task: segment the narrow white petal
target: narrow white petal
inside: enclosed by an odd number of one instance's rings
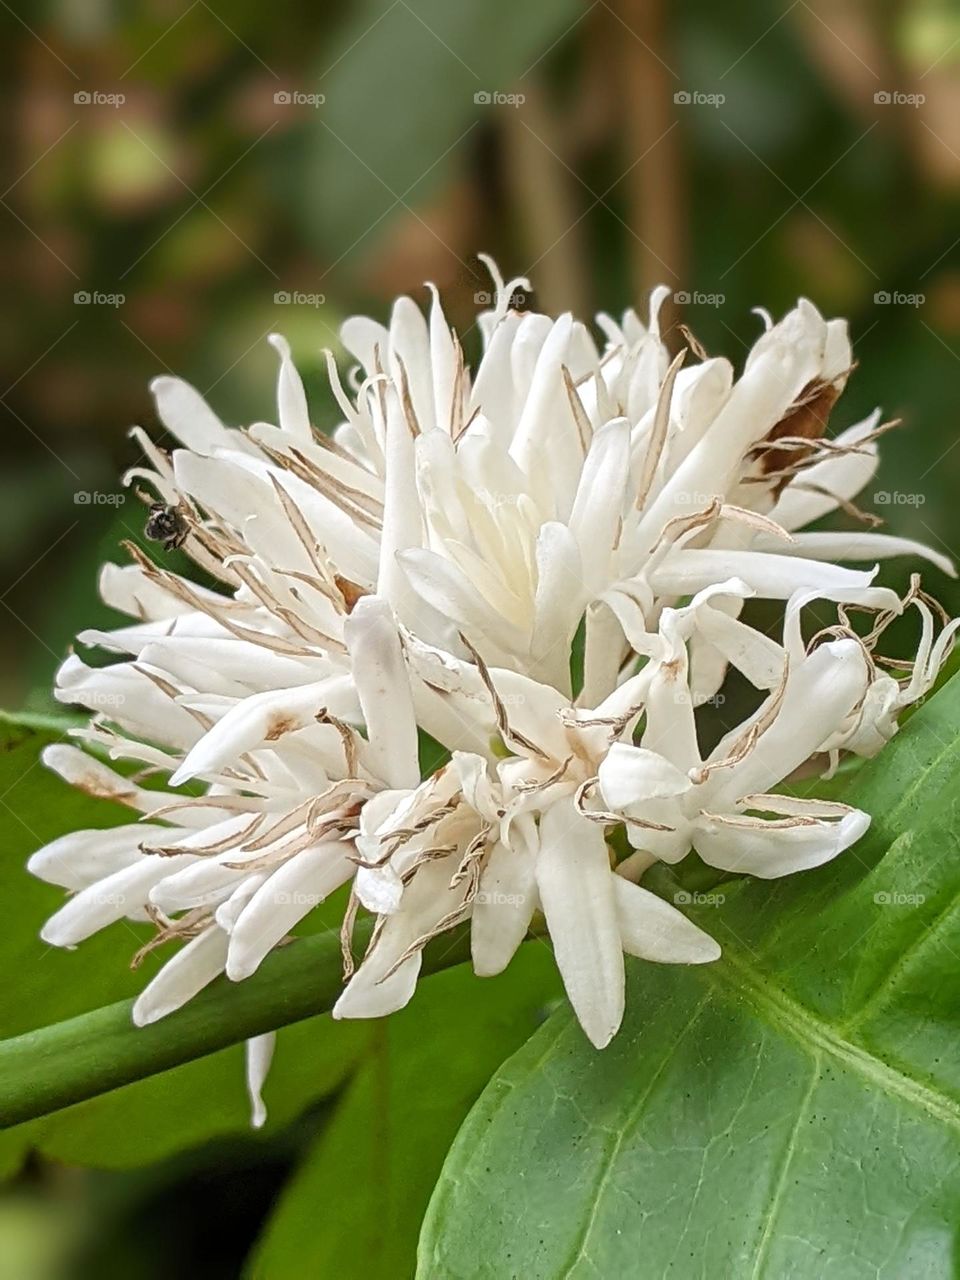
[[[533,856],[524,848],[516,848],[497,842],[491,850],[481,878],[479,892],[472,906],[471,925],[471,947],[474,969],[479,976],[493,976],[506,968],[525,936],[538,901]]]
[[[169,960],[138,997],[133,1008],[133,1021],[136,1026],[144,1026],[157,1021],[181,1007],[224,971],[227,949],[227,935],[215,925],[198,935],[185,945]]]
[[[182,445],[199,453],[208,454],[221,447],[242,447],[240,433],[229,431],[200,394],[189,384],[177,377],[161,376],[154,379],[150,385],[160,420]]]
[[[558,966],[571,1004],[587,1036],[598,1049],[606,1046],[619,1028],[624,1010],[624,965],[609,856],[601,828],[579,816],[569,801],[554,804],[542,815],[535,876]]]
[[[732,575],[742,578],[760,598],[786,600],[796,591],[815,591],[825,599],[844,600],[879,609],[898,609],[898,598],[893,591],[871,585],[876,572],[861,572],[788,554],[708,548],[673,551],[651,575],[651,584],[656,593],[670,596],[691,594]]]
[[[29,872],[44,881],[73,890],[80,890],[142,860],[139,844],[156,842],[169,835],[171,829],[157,825],[130,824],[106,829],[77,830],[64,835],[42,847],[30,857],[27,866]]]
[[[682,796],[690,790],[692,785],[687,775],[659,753],[624,743],[614,743],[599,766],[599,782],[606,803],[616,811],[631,812],[641,808],[644,801]]]
[[[787,555],[804,556],[813,559],[858,561],[871,563],[885,559],[902,556],[913,556],[925,559],[950,576],[957,577],[954,560],[919,541],[876,532],[824,532],[817,531],[795,533],[793,545],[787,546],[767,535],[758,534],[754,540],[753,549],[765,551],[779,551]]]
[[[414,438],[401,406],[398,393],[392,387],[386,390],[385,491],[377,591],[397,609],[400,616],[404,618],[410,588],[409,581],[396,561],[397,552],[422,545],[422,523],[419,504],[416,500],[416,482]]]
[[[570,650],[586,601],[583,561],[577,542],[570,530],[558,522],[548,522],[541,527],[537,538],[536,553],[538,575],[534,609],[535,614],[531,647],[531,674],[565,692],[570,692]]]
[[[312,440],[308,406],[302,380],[292,359],[289,345],[285,338],[277,334],[271,334],[267,339],[280,356],[280,367],[278,376],[277,395],[279,422],[281,428],[295,438],[306,442]]]
[[[300,852],[279,867],[257,890],[239,916],[231,933],[226,968],[230,981],[241,981],[255,972],[265,957],[297,923],[351,876],[354,866],[348,859],[349,846],[337,842],[327,842]]]
[[[171,785],[176,786],[196,776],[214,772],[251,749],[278,741],[286,735],[316,723],[316,714],[324,708],[334,714],[349,714],[354,704],[348,675],[335,677],[289,689],[271,690],[245,698],[234,706],[197,743],[171,778]]]
[[[262,1096],[262,1090],[268,1074],[273,1057],[276,1043],[276,1032],[270,1032],[248,1039],[245,1043],[245,1060],[247,1089],[251,1104],[251,1127],[261,1129],[267,1118],[267,1111]]]
[[[580,547],[588,586],[595,593],[609,582],[609,561],[618,533],[624,502],[625,490],[629,475],[630,427],[626,419],[620,418],[604,425],[595,432],[584,462],[569,522],[569,526]]]
[[[675,908],[656,895],[620,876],[614,876],[614,882],[617,916],[623,950],[628,954],[651,961],[673,964],[696,964],[712,962],[720,957],[721,949],[718,943]]]
[[[74,946],[100,929],[126,916],[140,915],[151,890],[160,880],[193,862],[191,855],[166,858],[143,856],[135,863],[112,873],[81,890],[45,923],[40,933],[41,939],[51,945],[66,947]]]
[[[727,812],[744,794],[766,792],[779,783],[820,749],[827,736],[855,706],[866,690],[869,676],[860,644],[853,640],[841,640],[822,645],[790,672],[779,714],[745,759],[731,769],[718,771],[706,785],[703,807],[716,812]]]
[[[859,839],[869,827],[870,815],[853,809],[838,821],[821,821],[789,827],[760,819],[752,819],[738,815],[702,816],[695,825],[694,846],[705,862],[722,870],[770,879],[817,867],[832,859]]]
[[[397,965],[397,961],[418,940],[428,935],[438,922],[462,904],[466,891],[465,883],[452,891],[448,885],[457,863],[444,860],[423,866],[408,886],[400,910],[388,917],[373,951],[367,955],[339,998],[332,1012],[334,1018],[367,1018],[384,1016],[405,1006],[413,995],[422,963],[422,955],[419,949]]]
[[[849,501],[855,498],[875,474],[879,463],[879,453],[876,441],[864,444],[864,439],[875,429],[881,419],[879,411],[835,437],[834,444],[852,449],[849,453],[836,453],[807,469],[783,489],[771,516],[787,530],[800,529],[836,509],[839,501]]]
[[[395,620],[388,603],[376,597],[365,597],[358,601],[344,628],[345,639],[350,651],[353,675],[368,732],[368,757],[375,766],[381,779],[387,786],[396,788],[415,787],[419,781],[417,729],[409,680]]]

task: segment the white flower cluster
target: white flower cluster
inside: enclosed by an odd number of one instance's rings
[[[839,565],[913,553],[953,572],[945,558],[913,541],[879,533],[853,502],[876,469],[879,413],[830,438],[824,428],[853,363],[844,321],[825,321],[807,300],[759,336],[738,378],[729,362],[694,348],[672,361],[657,326],[664,289],[652,294],[649,319],[599,317],[602,347],[580,321],[510,309],[514,289],[491,265],[496,304],[479,318],[483,351],[473,371],[435,293],[426,318],[408,297],[396,301],[388,328],[364,317],[347,320],[340,336],[358,365],[346,390],[331,355],[328,376],[345,421],[328,437],[313,429],[302,383],[281,337],[277,423],[228,428],[190,386],[166,376],[153,384],[160,421],[180,445],[170,455],[134,431],[148,462],[127,477],[150,488],[169,536],[217,586],[202,587],[131,549],[133,564],[104,567],[101,595],[130,625],[77,638],[110,654],[107,666],[69,657],[58,674],[57,697],[98,713],[78,736],[92,751],[52,745],[44,760],[72,784],[126,804],[140,816],[128,825],[69,834],[34,854],[29,869],[72,893],[42,931],[48,943],[70,947],[122,916],[155,923],[155,945],[183,942],[135,1003],[135,1021],[146,1024],[176,1009],[219,974],[244,980],[316,904],[349,883],[346,929],[347,980],[335,1017],[383,1016],[411,999],[427,941],[469,920],[475,970],[487,976],[503,969],[540,912],[575,1013],[596,1046],[608,1044],[624,1013],[624,953],[671,964],[713,961],[720,949],[698,926],[638,882],[655,859],[675,863],[692,851],[720,870],[769,878],[820,865],[855,842],[870,816],[843,805],[770,793],[811,759],[830,769],[845,751],[871,756],[896,732],[898,714],[932,686],[956,631],[913,580],[905,599],[873,583],[876,572]],[[695,709],[718,694],[731,667],[756,691],[754,711],[705,751]],[[910,605],[922,624],[916,662],[889,664],[875,652],[884,628]],[[783,602],[779,640],[740,619],[749,597]],[[377,916],[368,950],[354,969],[349,928],[361,908]],[[420,732],[444,747],[446,762],[423,778],[417,761]],[[800,532],[837,508],[862,525],[856,532]],[[251,1051],[251,1087],[256,1096],[271,1050],[264,1038]],[[606,840],[624,830],[632,852],[618,858]],[[814,605],[832,621],[805,640]]]

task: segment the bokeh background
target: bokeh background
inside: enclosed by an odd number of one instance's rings
[[[838,429],[879,405],[905,425],[886,439],[884,464],[869,502],[895,529],[955,554],[960,546],[960,9],[948,0],[747,0],[725,7],[708,0],[362,0],[264,5],[247,0],[63,0],[18,7],[3,1],[0,226],[3,274],[0,469],[0,706],[47,711],[51,676],[76,629],[108,621],[95,598],[96,565],[142,531],[144,510],[117,480],[138,458],[128,426],[156,427],[147,383],[170,371],[192,380],[228,422],[271,418],[276,364],[265,335],[286,333],[307,379],[318,426],[336,420],[321,374],[323,347],[337,348],[338,322],[360,308],[382,317],[393,295],[436,282],[455,321],[468,330],[488,281],[475,253],[493,252],[507,273],[531,275],[537,307],[592,313],[638,305],[656,282],[671,286],[670,322],[689,326],[709,351],[740,359],[759,327],[752,306],[782,313],[800,293],[851,322],[858,368],[834,415]],[[238,1276],[244,1255],[318,1117],[259,1146],[200,1151],[134,1176],[30,1165],[0,1206],[0,1280],[190,1274]],[[925,582],[954,611],[960,610],[957,585],[931,568]]]

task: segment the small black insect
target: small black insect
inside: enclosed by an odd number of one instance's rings
[[[171,551],[181,547],[189,534],[190,528],[177,506],[170,506],[160,503],[153,503],[149,509],[144,534],[149,540],[161,542],[166,551]]]

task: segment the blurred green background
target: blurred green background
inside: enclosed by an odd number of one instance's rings
[[[320,370],[341,318],[360,308],[383,316],[393,295],[436,282],[455,321],[468,329],[488,281],[475,253],[492,252],[507,273],[530,273],[540,308],[620,311],[662,280],[672,287],[671,323],[688,325],[709,350],[740,359],[758,328],[754,305],[780,314],[802,293],[829,314],[849,315],[859,368],[833,416],[838,428],[879,405],[906,425],[887,439],[875,492],[900,496],[886,505],[891,527],[955,555],[960,543],[960,218],[960,9],[945,0],[673,4],[652,0],[358,0],[324,4],[66,0],[3,9],[3,175],[0,218],[4,291],[0,516],[0,705],[48,710],[50,679],[75,630],[107,621],[95,595],[96,568],[122,538],[140,534],[143,511],[117,479],[139,456],[125,432],[133,422],[156,428],[147,384],[158,372],[178,372],[196,384],[228,422],[271,418],[276,361],[264,338],[275,329],[287,334],[309,383],[318,426],[336,419]],[[0,1280],[184,1274],[236,1275],[279,1187],[325,1119],[323,1102],[304,1125],[271,1140],[202,1149],[134,1174],[97,1174],[38,1160],[29,1164],[0,1208]],[[925,582],[956,613],[958,586],[930,568]]]

